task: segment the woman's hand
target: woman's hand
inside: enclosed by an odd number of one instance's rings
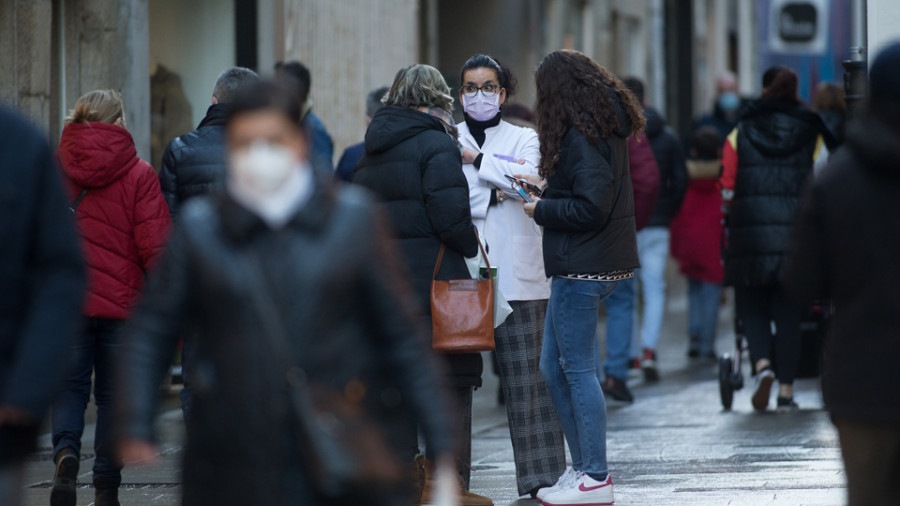
[[[458,506],[460,499],[457,492],[459,485],[459,477],[458,470],[453,457],[446,456],[441,458],[436,462],[435,475],[435,485],[431,503],[436,506]]]
[[[464,147],[461,153],[462,157],[462,164],[473,164],[476,159],[480,153],[476,151],[469,148]]]
[[[536,186],[542,189],[546,187],[547,183],[545,180],[536,175],[532,174],[515,174],[514,177],[518,178],[523,179]]]
[[[158,462],[159,453],[156,447],[150,442],[138,439],[126,439],[119,444],[117,450],[117,454],[120,461],[126,464],[136,465],[155,464]]]
[[[539,200],[538,198],[532,202],[526,202],[523,207],[526,214],[529,218],[534,218],[535,209]]]

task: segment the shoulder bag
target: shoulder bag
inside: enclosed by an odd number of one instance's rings
[[[494,289],[493,278],[436,280],[447,245],[442,244],[434,270],[431,291],[431,310],[433,337],[433,349],[443,353],[471,353],[494,350]],[[479,240],[480,251],[486,266],[486,272],[490,273],[491,269],[486,253]]]

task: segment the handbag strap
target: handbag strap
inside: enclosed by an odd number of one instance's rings
[[[76,210],[85,196],[88,192],[89,188],[84,188],[83,190],[73,203],[69,206],[69,210],[74,214]]]
[[[442,242],[438,257],[435,266],[433,274],[433,280],[436,280],[442,261],[446,247],[446,245]],[[482,257],[484,260],[487,269],[489,273],[491,268],[489,261],[482,243],[479,237],[478,232],[476,227],[475,231],[476,239],[477,240]]]

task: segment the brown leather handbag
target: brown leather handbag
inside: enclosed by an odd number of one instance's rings
[[[433,336],[433,349],[443,353],[470,353],[495,350],[494,338],[493,314],[494,304],[494,288],[493,279],[454,279],[443,281],[436,279],[441,266],[446,246],[442,244],[434,270],[431,292],[431,301]],[[483,247],[479,240],[479,247],[487,268],[487,272],[491,272],[489,261]]]

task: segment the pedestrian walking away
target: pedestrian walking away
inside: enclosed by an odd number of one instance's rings
[[[161,187],[173,219],[185,202],[194,197],[223,192],[226,176],[225,143],[225,123],[230,104],[242,91],[260,80],[258,75],[251,70],[240,67],[232,67],[222,72],[217,79],[212,92],[211,104],[196,130],[171,140],[163,156],[159,176]],[[190,414],[195,339],[190,333],[190,329],[184,329],[181,358],[183,387],[179,393],[182,403],[183,416],[186,420]]]
[[[614,503],[612,480],[606,457],[606,405],[596,362],[596,332],[599,304],[615,290],[617,281],[631,277],[638,264],[634,217],[634,196],[628,171],[627,138],[646,126],[640,105],[617,77],[580,52],[562,49],[544,58],[536,73],[537,103],[536,111],[541,153],[539,172],[544,181],[529,175],[531,181],[545,185],[540,198],[523,206],[525,212],[544,228],[543,245],[545,274],[552,279],[540,365],[563,428],[573,464],[552,487],[538,491],[538,499],[547,506],[599,504]]]
[[[900,150],[900,42],[885,47],[871,63],[869,100],[860,119],[849,127],[845,144],[805,191],[783,280],[786,290],[802,305],[817,300],[831,300],[835,308],[824,347],[822,389],[825,405],[838,432],[848,487],[847,503],[851,506],[900,504],[900,378],[900,339],[898,335],[900,298],[897,288],[900,283]]]
[[[669,254],[670,234],[669,224],[677,214],[688,186],[688,179],[681,142],[657,110],[646,104],[643,82],[633,76],[622,80],[642,104],[647,122],[647,136],[659,173],[659,193],[646,227],[638,230],[637,240],[641,267],[636,278],[640,280],[640,292],[643,302],[643,314],[641,320],[639,339],[633,339],[631,355],[640,357],[645,380],[654,381],[658,379],[657,346],[664,319],[666,304],[666,267]]]
[[[790,301],[784,294],[780,281],[802,188],[816,167],[822,166],[828,156],[828,146],[833,145],[832,137],[818,115],[802,106],[797,97],[797,74],[786,67],[774,67],[764,72],[762,97],[749,104],[736,128],[729,134],[723,150],[722,175],[719,181],[723,199],[728,206],[728,244],[725,259],[725,283],[735,287],[737,316],[743,324],[756,377],[752,403],[756,411],[765,411],[769,403],[771,388],[776,378],[779,382],[777,405],[782,412],[797,409],[793,397],[793,385],[800,357],[800,325],[804,309]],[[772,131],[789,131],[790,135],[771,136]]]
[[[722,199],[717,184],[721,164],[722,140],[718,130],[711,126],[704,126],[695,131],[687,167],[691,180],[680,211],[671,224],[671,249],[673,257],[678,261],[681,273],[688,278],[689,320],[687,357],[694,359],[700,358],[706,360],[717,358],[714,347],[722,292],[723,272],[721,249],[722,239]]]
[[[638,274],[641,270],[637,269],[634,277],[619,281],[614,292],[604,302],[607,312],[606,355],[603,365],[605,378],[602,384],[605,395],[619,401],[632,402],[633,396],[627,385],[630,351],[636,367],[640,367],[652,381],[658,377],[655,351],[643,357],[638,356],[637,310],[638,302]],[[649,222],[658,197],[660,185],[660,175],[653,153],[645,132],[638,132],[627,138],[629,172],[634,193],[634,212],[636,229],[639,233]],[[599,364],[599,349],[596,357]]]
[[[84,248],[88,267],[88,281],[82,333],[70,349],[67,381],[52,410],[52,436],[55,473],[50,495],[50,506],[72,506],[75,502],[85,411],[90,399],[92,380],[97,416],[94,445],[93,482],[97,506],[118,506],[117,492],[121,481],[121,464],[114,458],[112,445],[114,369],[118,367],[121,328],[142,288],[146,274],[163,252],[170,226],[170,214],[153,168],[138,157],[133,139],[125,127],[125,114],[120,96],[115,90],[97,90],[80,97],[68,118],[60,140],[59,158],[70,185],[71,207]]]
[[[47,412],[64,376],[65,352],[80,329],[85,280],[84,266],[71,213],[67,208],[70,202],[62,185],[58,168],[46,139],[25,118],[0,107],[0,187],[15,190],[0,192],[0,252],[0,292],[0,505],[19,506],[24,492],[25,458],[36,449],[37,437]]]
[[[463,170],[468,180],[472,217],[488,247],[492,267],[497,267],[498,288],[513,308],[513,313],[494,331],[501,386],[505,403],[516,468],[518,494],[536,496],[539,489],[553,485],[566,468],[564,436],[545,381],[540,371],[540,352],[550,287],[544,272],[540,230],[523,212],[524,199],[509,178],[517,174],[537,175],[540,156],[538,135],[534,130],[512,125],[503,119],[503,106],[515,91],[516,80],[509,70],[492,57],[481,54],[468,58],[461,70],[459,96],[464,109],[465,121],[457,125],[462,148]]]
[[[451,506],[454,481],[453,442],[447,391],[440,383],[440,369],[409,312],[410,296],[386,231],[385,220],[362,192],[350,188],[334,189],[331,177],[319,177],[307,159],[308,144],[295,95],[275,83],[263,82],[251,87],[234,101],[226,123],[228,167],[225,194],[193,199],[182,211],[172,239],[127,329],[118,384],[118,448],[124,462],[154,460],[153,421],[162,374],[177,342],[177,330],[187,325],[197,329],[195,392],[183,462],[183,503],[194,505],[241,505],[408,504],[410,485],[341,474],[321,474],[325,468],[337,472],[349,465],[325,466],[334,456],[311,442],[321,418],[332,420],[327,437],[336,446],[347,438],[362,437],[364,445],[387,439],[379,437],[392,422],[386,414],[400,408],[422,421],[423,432],[438,458],[438,505]],[[363,434],[347,434],[346,411],[365,413],[363,429]],[[399,469],[398,449],[394,445],[377,456],[387,469]],[[353,469],[363,469],[356,453],[349,453]],[[330,487],[338,478],[346,487]]]
[[[311,137],[310,159],[315,169],[326,175],[332,175],[334,171],[333,167],[334,147],[333,140],[322,120],[312,111],[313,103],[312,98],[313,90],[310,70],[302,63],[298,61],[277,62],[274,67],[276,78],[292,87],[302,105],[301,118],[308,133]]]

